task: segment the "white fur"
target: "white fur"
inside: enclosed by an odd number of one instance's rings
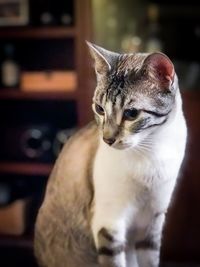
[[[159,212],[163,212],[167,210],[183,158],[185,149],[186,139],[186,127],[184,118],[182,112],[181,94],[177,91],[175,107],[167,123],[160,127],[153,135],[152,147],[149,151],[137,152],[134,148],[122,150],[118,150],[109,146],[102,141],[101,142],[95,159],[93,176],[95,192],[94,201],[95,204],[92,228],[96,245],[98,248],[98,242],[97,233],[102,227],[106,227],[107,229],[116,230],[117,234],[117,238],[121,241],[125,241],[127,232],[133,229],[137,229],[139,234],[139,230],[145,229],[155,213]],[[128,261],[126,266],[132,266]]]
[[[113,105],[111,101],[107,101],[106,105],[106,109],[107,113],[106,114],[107,116],[111,116],[112,114],[112,110],[113,108],[112,107]]]

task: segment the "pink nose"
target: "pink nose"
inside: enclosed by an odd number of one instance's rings
[[[109,145],[111,146],[115,141],[117,139],[113,138],[107,138],[103,137],[104,142],[105,142]]]

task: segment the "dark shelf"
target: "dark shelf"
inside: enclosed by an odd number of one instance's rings
[[[19,89],[0,89],[0,99],[13,99],[20,100],[27,99],[32,100],[30,99],[41,100],[76,100],[77,96],[77,94],[76,90],[70,91],[60,91],[56,92],[56,88],[55,91],[39,92],[25,92]]]
[[[76,35],[76,29],[72,27],[36,27],[38,28],[30,27],[9,27],[5,28],[0,28],[0,39],[11,38],[24,38],[41,39],[50,38],[57,39],[62,38],[75,37]]]
[[[24,248],[28,248],[32,249],[33,247],[33,237],[31,236],[23,236],[5,235],[0,235],[0,247],[13,247]]]
[[[50,173],[53,167],[53,164],[37,163],[25,163],[19,162],[21,163],[15,162],[1,162],[0,165],[0,173],[25,175],[41,175],[48,176]]]

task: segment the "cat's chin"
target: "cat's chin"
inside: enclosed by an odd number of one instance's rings
[[[119,142],[121,143],[116,143],[112,145],[112,148],[119,150],[123,150],[130,149],[134,146],[132,144],[124,143]]]

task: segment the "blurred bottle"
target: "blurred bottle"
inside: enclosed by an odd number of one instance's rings
[[[20,74],[20,70],[19,66],[14,57],[14,46],[11,44],[6,44],[4,50],[4,59],[1,66],[1,82],[3,87],[8,87],[12,88],[17,87],[19,86]]]
[[[66,129],[58,131],[56,135],[55,139],[53,143],[53,151],[55,156],[58,157],[59,153],[61,152],[62,148],[67,141],[77,130],[76,128],[68,128],[70,129]]]
[[[10,188],[7,184],[0,182],[0,207],[6,205],[10,202],[11,196],[11,192]]]
[[[142,50],[142,41],[141,37],[136,35],[137,36],[126,35],[128,36],[124,36],[121,43],[122,51],[126,53],[134,53],[141,52]]]
[[[48,11],[44,12],[40,15],[40,20],[42,25],[55,25],[55,19],[52,13]]]
[[[163,45],[160,36],[160,26],[158,21],[159,13],[158,5],[152,4],[150,5],[149,5],[147,13],[148,19],[148,27],[146,43],[145,47],[145,51],[149,53],[150,53],[163,50]]]
[[[143,50],[143,39],[139,30],[138,24],[135,20],[135,19],[130,18],[127,20],[126,27],[126,33],[128,34],[123,34],[122,36],[121,47],[123,52],[128,53],[133,53],[142,52]]]
[[[64,25],[71,25],[72,23],[72,16],[71,15],[67,13],[63,13],[62,15],[61,13],[60,21],[61,19],[61,24]]]

